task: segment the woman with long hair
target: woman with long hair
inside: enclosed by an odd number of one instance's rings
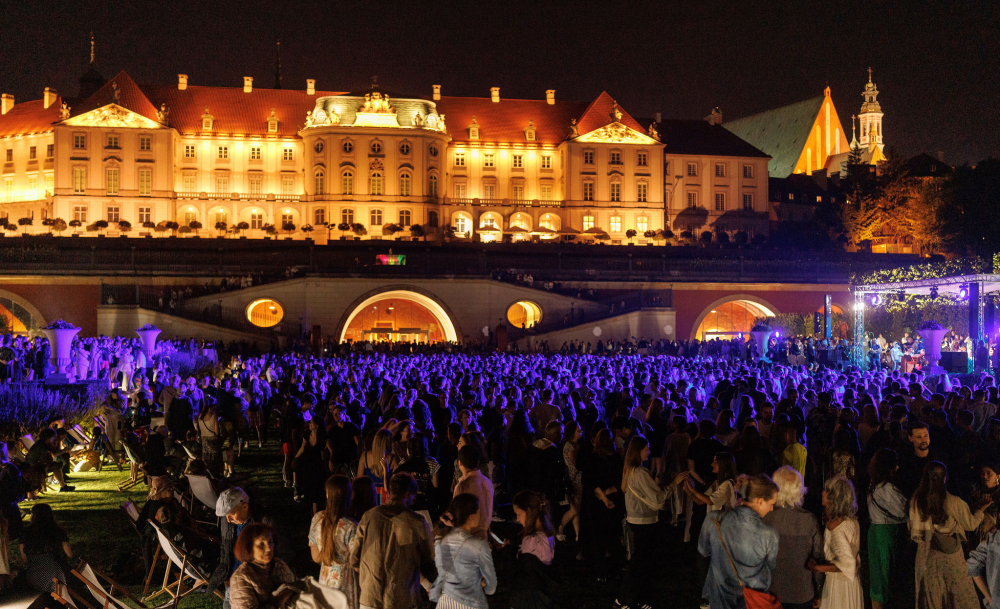
[[[319,583],[343,591],[347,597],[348,607],[355,609],[359,608],[359,591],[357,575],[349,566],[350,544],[357,530],[357,521],[348,517],[352,496],[352,482],[344,475],[333,475],[325,482],[326,506],[324,510],[315,514],[312,520],[308,536],[311,555],[313,560],[321,565]]]
[[[720,411],[717,417],[716,424],[716,439],[723,444],[726,448],[733,448],[739,435],[739,433],[734,427],[734,414],[731,409],[727,408]]]
[[[591,566],[599,583],[606,583],[606,557],[620,538],[621,524],[624,507],[623,495],[619,489],[623,462],[616,452],[609,428],[601,426],[593,438],[593,451],[588,459],[583,473],[582,526],[589,550]]]
[[[354,521],[359,522],[364,513],[376,506],[377,495],[374,483],[371,479],[365,476],[355,478],[352,482],[352,499],[350,503],[348,515]]]
[[[650,454],[649,442],[640,435],[632,438],[626,451],[621,484],[625,499],[627,525],[630,536],[628,564],[616,602],[615,607],[646,607],[650,605],[650,589],[657,566],[654,561],[656,554],[658,514],[678,483],[687,478],[688,472],[678,473],[669,491],[660,488],[644,464],[648,461]]]
[[[823,539],[816,517],[810,512],[801,507],[807,490],[800,473],[790,466],[783,466],[774,473],[773,480],[778,488],[777,500],[773,511],[764,517],[764,523],[778,532],[779,544],[776,566],[772,574],[771,591],[780,598],[785,609],[812,609],[814,602],[821,597],[821,589],[814,574],[805,566],[809,559],[823,560]]]
[[[53,579],[58,579],[61,583],[66,584],[65,572],[69,567],[68,562],[73,556],[66,532],[55,521],[51,507],[44,503],[36,503],[31,509],[31,514],[28,526],[24,528],[19,545],[22,561],[26,562],[25,575],[27,583],[31,589],[40,592],[51,592],[53,588]]]
[[[910,502],[909,523],[911,539],[917,542],[916,575],[917,606],[929,609],[976,609],[979,602],[971,580],[968,576],[962,547],[967,531],[973,530],[982,522],[984,510],[992,503],[988,500],[973,514],[966,502],[946,491],[947,469],[941,462],[931,461],[925,468],[920,482]]]
[[[721,452],[716,454],[712,462],[712,471],[715,475],[715,480],[705,493],[698,491],[689,478],[682,488],[691,496],[693,501],[708,506],[709,511],[718,511],[731,509],[737,507],[737,497],[735,489],[737,478],[736,462],[733,456],[727,452]]]
[[[366,476],[371,479],[375,486],[376,492],[376,505],[382,505],[387,495],[387,484],[399,463],[392,451],[393,434],[388,429],[380,429],[374,434],[371,450],[366,451],[359,462],[356,477]]]
[[[578,545],[580,541],[580,515],[582,492],[582,474],[577,465],[578,445],[582,435],[580,423],[574,420],[567,422],[565,429],[565,441],[562,448],[563,459],[565,466],[565,477],[568,489],[567,500],[569,505],[561,520],[557,530],[556,538],[561,541],[565,541],[564,530],[567,524],[572,523]]]
[[[296,502],[304,501],[311,504],[313,514],[317,513],[324,500],[324,481],[327,475],[327,461],[323,455],[326,444],[326,430],[321,418],[314,417],[306,425],[305,432],[300,446],[293,459],[293,466],[296,481],[295,498]]]
[[[859,572],[860,564],[860,527],[856,518],[857,502],[853,485],[845,476],[837,476],[825,481],[822,497],[826,526],[824,530],[824,556],[827,564],[819,564],[812,558],[806,564],[812,571],[826,574],[823,588],[821,606],[843,609],[865,609]]]
[[[550,572],[555,548],[554,531],[550,518],[550,511],[543,494],[528,490],[524,490],[515,495],[512,502],[516,518],[523,531],[518,551],[517,572],[514,581],[518,582],[510,597],[510,609],[543,609],[553,606],[552,582]]]
[[[869,480],[867,506],[871,523],[867,534],[870,583],[869,592],[873,609],[880,609],[892,598],[893,583],[903,584],[893,581],[897,562],[897,555],[904,533],[907,520],[907,500],[894,483],[895,475],[898,468],[897,454],[889,448],[881,448],[873,455],[868,467]]]
[[[429,599],[442,609],[489,609],[486,596],[495,593],[497,581],[490,545],[484,540],[477,538],[473,532],[481,526],[482,512],[479,507],[479,500],[474,494],[462,493],[453,498],[435,531],[436,542],[435,555],[438,576],[429,592]]]

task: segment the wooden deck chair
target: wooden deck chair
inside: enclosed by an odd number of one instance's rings
[[[185,475],[188,480],[191,493],[198,501],[206,507],[213,521],[197,521],[209,525],[218,526],[219,522],[215,512],[216,506],[219,496],[212,485],[211,481],[208,477],[189,474]],[[191,506],[193,514],[194,504],[192,500]]]
[[[125,451],[131,465],[129,478],[117,484],[118,491],[122,491],[130,489],[134,487],[144,480],[144,475],[141,469],[143,462],[139,460],[129,447],[127,443],[122,443]]]
[[[159,558],[159,553],[154,557],[154,561],[143,592],[142,603],[167,593],[175,602],[208,584],[208,577],[201,573],[197,567],[189,561],[187,555],[175,545],[171,541],[155,523],[150,522],[157,534],[159,542],[159,548],[168,559],[161,588],[147,595],[150,580]],[[184,586],[185,577],[192,580],[189,588],[185,591]],[[171,576],[174,567],[178,568],[178,572],[172,580]],[[223,599],[223,594],[216,589],[216,595]]]
[[[148,607],[132,595],[122,586],[108,576],[92,567],[82,559],[79,564],[71,573],[83,582],[97,601],[101,609],[131,609],[129,605],[116,598],[116,592],[120,593],[138,605],[142,609]],[[101,583],[102,578],[110,590]]]
[[[53,586],[51,596],[63,606],[69,609],[78,609],[82,607],[89,609],[96,609],[84,600],[80,595],[73,591],[65,584],[60,582],[58,578],[53,578]]]
[[[141,536],[140,530],[138,526],[139,518],[139,511],[136,505],[131,501],[127,501],[126,503],[120,506],[120,510],[125,514],[135,530]]]

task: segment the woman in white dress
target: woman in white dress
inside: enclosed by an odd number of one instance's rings
[[[822,498],[826,523],[824,531],[824,553],[827,563],[821,565],[810,559],[807,565],[811,571],[826,573],[822,594],[821,609],[864,609],[863,593],[859,574],[860,560],[860,527],[856,518],[857,504],[854,488],[851,482],[842,475],[830,479],[825,483]]]

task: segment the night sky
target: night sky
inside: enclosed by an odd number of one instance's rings
[[[517,3],[513,2],[409,3],[356,0],[349,2],[248,2],[42,1],[0,2],[0,88],[20,101],[39,98],[45,85],[75,96],[78,78],[87,68],[89,30],[97,38],[97,66],[106,79],[125,68],[137,82],[176,83],[176,73],[188,73],[192,85],[242,86],[242,76],[255,76],[255,87],[274,86],[275,40],[281,37],[283,88],[304,88],[306,78],[316,78],[318,89],[348,91],[368,88],[373,74],[385,90],[430,96],[432,84],[441,84],[445,95],[488,96],[491,85],[501,87],[501,97],[544,98],[544,90],[554,88],[557,98],[589,101],[605,89],[636,117],[660,111],[666,118],[702,118],[718,105],[729,120],[818,95],[828,83],[843,124],[850,131],[850,115],[858,113],[869,64],[880,92],[886,144],[906,155],[943,150],[947,163],[974,162],[1000,153],[1000,3],[923,1],[736,2],[730,0],[640,3]]]

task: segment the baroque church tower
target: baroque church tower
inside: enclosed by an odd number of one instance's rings
[[[877,100],[878,91],[871,77],[873,71],[869,68],[869,80],[863,93],[864,100],[858,118],[860,123],[861,135],[858,143],[862,149],[871,150],[876,147],[881,154],[884,148],[882,126],[883,113]]]

